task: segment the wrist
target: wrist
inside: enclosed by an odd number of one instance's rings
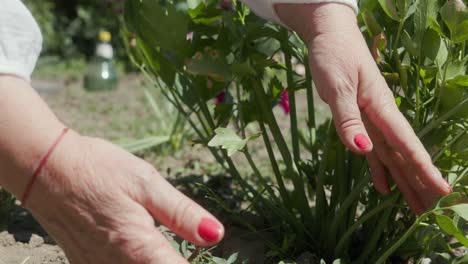
[[[277,13],[283,23],[296,32],[306,43],[310,43],[317,36],[325,34],[341,32],[353,31],[358,29],[356,15],[353,9],[346,5],[338,3],[316,3],[314,4],[276,4],[275,7]]]
[[[68,192],[72,189],[73,181],[72,176],[79,175],[82,169],[83,151],[86,145],[83,137],[74,131],[70,130],[64,134],[62,129],[62,134],[56,133],[54,141],[50,143],[49,148],[42,156],[46,155],[47,151],[51,151],[51,153],[41,170],[34,183],[30,191],[28,200],[24,207],[31,209],[34,212],[47,212],[51,206],[51,201],[63,201]],[[26,186],[24,186],[22,192],[26,192]],[[31,175],[28,175],[28,180],[31,181]],[[41,161],[36,162],[37,167]],[[53,144],[57,142],[55,146]]]

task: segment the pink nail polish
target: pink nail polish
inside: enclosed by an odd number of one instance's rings
[[[444,181],[445,181],[450,192],[451,193],[453,193],[453,190],[451,186],[447,180],[445,178]]]
[[[354,142],[360,149],[364,149],[367,148],[370,144],[370,142],[367,137],[363,134],[359,134],[354,137]]]
[[[202,238],[208,242],[214,242],[218,240],[222,232],[221,227],[218,222],[209,218],[203,218],[200,223],[198,227],[198,233]]]

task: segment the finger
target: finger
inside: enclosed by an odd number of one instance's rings
[[[438,197],[438,194],[432,191],[420,178],[417,174],[414,174],[407,164],[407,163],[401,155],[401,154],[395,152],[392,156],[396,163],[398,167],[403,171],[405,171],[406,180],[412,187],[415,191],[419,198],[419,201],[423,204],[425,209],[427,209],[431,207]]]
[[[198,245],[207,246],[217,243],[224,237],[224,227],[216,218],[204,209],[177,190],[155,171],[153,184],[147,188],[148,198],[145,202],[145,206],[150,213],[160,222],[182,237]]]
[[[382,76],[379,76],[373,84],[378,87],[371,89],[365,89],[367,94],[363,95],[364,112],[373,124],[382,134],[389,145],[397,151],[401,153],[409,165],[414,169],[416,174],[420,175],[421,179],[440,194],[445,195],[451,192],[451,188],[443,178],[441,174],[433,164],[429,155],[409,124],[396,105],[392,94],[385,82]]]
[[[372,150],[372,143],[361,119],[361,114],[355,98],[342,97],[329,104],[333,115],[335,126],[344,144],[352,151],[359,154],[366,154]]]
[[[163,234],[155,227],[153,218],[148,213],[147,209],[136,203],[127,209],[127,214],[122,215],[117,221],[118,224],[116,230],[118,234],[111,246],[121,249],[123,256],[107,256],[107,258],[112,259],[120,258],[122,263],[175,263],[188,264],[188,262],[181,256],[176,251]],[[93,261],[87,261],[83,263],[90,263]]]
[[[378,158],[374,152],[372,152],[366,155],[366,156],[370,170],[371,170],[372,180],[374,184],[375,189],[380,193],[384,195],[388,195],[391,191],[386,177],[386,172],[385,168]]]
[[[159,264],[162,263],[177,263],[186,264],[190,263],[177,253],[174,248],[159,231],[155,231],[152,235],[153,240],[149,241],[148,245],[152,245],[154,246],[148,248],[152,253],[150,261],[140,262],[143,263]],[[154,245],[157,245],[156,248]]]
[[[380,142],[377,142],[375,148],[377,154],[379,159],[383,162],[388,169],[392,177],[411,209],[418,215],[424,212],[425,208],[423,204],[420,200],[417,194],[411,186],[411,185],[407,180],[407,175],[405,175],[405,171],[400,169],[397,163],[394,159],[395,158],[394,151],[389,148],[384,144]]]

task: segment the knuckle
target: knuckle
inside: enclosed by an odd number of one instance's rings
[[[336,120],[337,124],[336,124],[338,129],[341,130],[341,133],[346,133],[350,130],[354,128],[359,127],[361,126],[361,122],[358,118],[354,117],[348,117],[340,120]]]
[[[170,220],[171,228],[175,230],[179,230],[183,227],[183,223],[184,223],[188,216],[189,212],[192,212],[194,208],[194,204],[187,199],[185,198],[181,198],[178,202],[176,207],[171,216]]]

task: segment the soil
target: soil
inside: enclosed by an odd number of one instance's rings
[[[28,212],[19,207],[17,207],[14,213],[13,221],[9,226],[8,230],[0,233],[0,264],[47,264],[51,263],[58,264],[68,264],[67,258],[61,249],[54,242],[33,218]]]

